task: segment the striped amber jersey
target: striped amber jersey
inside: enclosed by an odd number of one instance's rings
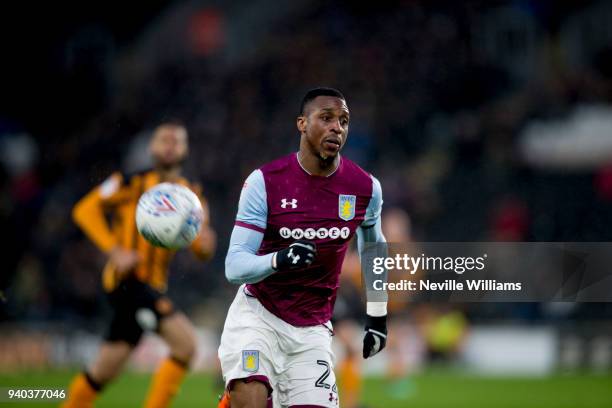
[[[165,291],[167,284],[168,265],[175,251],[159,248],[148,243],[136,230],[135,213],[138,200],[142,193],[161,182],[159,173],[154,170],[148,170],[128,176],[118,172],[113,174],[100,185],[92,190],[77,203],[73,210],[73,219],[91,240],[103,251],[107,253],[117,245],[127,249],[137,250],[141,259],[132,274],[138,279],[161,291]],[[103,272],[102,281],[104,289],[110,293],[119,283],[116,269],[111,262],[107,262]],[[208,206],[201,193],[201,187],[189,183],[186,179],[180,177],[174,180],[168,180],[188,187],[200,198],[204,212],[204,225],[209,223]],[[198,256],[204,256],[198,246],[199,236],[191,245],[192,251]],[[106,217],[110,214],[110,226]]]

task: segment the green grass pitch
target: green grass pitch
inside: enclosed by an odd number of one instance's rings
[[[416,407],[421,408],[530,408],[612,408],[612,372],[605,375],[557,375],[539,379],[517,378],[486,378],[441,371],[417,375],[400,383],[391,383],[387,380],[379,378],[368,379],[363,386],[362,399],[365,407],[382,408]],[[150,376],[144,374],[126,373],[108,387],[95,407],[103,408],[140,407],[148,387]],[[211,375],[191,374],[187,378],[173,405],[174,408],[216,407],[217,396],[220,392],[219,385]],[[65,388],[75,372],[48,371],[13,374],[0,373],[0,387]],[[57,406],[57,403],[29,402],[0,402],[0,407],[37,408]]]

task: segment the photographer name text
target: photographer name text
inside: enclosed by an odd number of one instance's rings
[[[401,280],[397,282],[385,282],[382,280],[375,280],[373,283],[373,289],[377,291],[461,291],[467,290],[470,291],[518,291],[522,290],[522,282],[502,282],[491,279],[483,279],[477,280],[473,279],[469,279],[464,282],[451,279],[448,279],[441,282],[426,280],[419,280],[418,282],[407,280]]]

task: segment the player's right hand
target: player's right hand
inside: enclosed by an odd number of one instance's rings
[[[140,260],[140,256],[137,251],[132,250],[128,250],[117,246],[112,249],[109,255],[109,260],[115,267],[118,274],[121,278],[126,276],[128,273],[134,269]]]
[[[363,358],[366,359],[373,356],[385,348],[387,337],[387,326],[386,324],[387,316],[372,316],[366,315],[366,322],[365,333],[363,341]]]
[[[309,266],[314,260],[316,256],[316,246],[314,242],[306,240],[297,240],[284,249],[277,252],[274,257],[272,267],[278,271],[289,270],[303,268]]]

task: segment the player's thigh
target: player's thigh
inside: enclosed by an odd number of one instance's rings
[[[104,384],[110,381],[119,375],[125,364],[128,360],[133,349],[132,345],[125,341],[106,341],[102,343],[97,356],[88,371],[95,381]]]
[[[144,331],[159,331],[161,320],[172,315],[175,311],[171,301],[163,294],[148,285],[133,278],[125,280],[112,292],[108,296],[113,312],[113,317],[106,337],[107,341],[126,341],[134,346],[138,344]]]
[[[267,333],[244,326],[238,333],[225,327],[219,350],[219,358],[223,375],[227,388],[231,391],[236,383],[242,383],[244,379],[265,384],[270,391],[275,387],[277,374],[280,370],[280,354],[274,344],[275,340],[272,333]]]
[[[107,295],[113,312],[113,313],[105,339],[108,343],[122,342],[126,342],[134,347],[138,344],[142,336],[144,330],[137,318],[137,314],[138,308],[134,301],[137,295],[131,285],[127,284],[126,282],[122,282],[116,290]]]
[[[268,405],[268,389],[265,384],[255,381],[246,383],[244,382],[236,381],[230,392],[230,398],[231,408],[266,408]]]
[[[277,374],[282,368],[282,354],[279,349],[277,335],[272,328],[255,313],[242,293],[239,292],[228,312],[222,335],[218,353],[223,375],[227,388],[231,390],[238,380],[248,379],[265,384],[271,392],[275,385]]]
[[[281,405],[290,407],[302,405],[326,407],[339,407],[339,398],[333,364],[333,355],[331,351],[331,345],[322,345],[297,354],[291,357],[287,364],[287,370],[279,384],[279,389],[281,393]]]
[[[185,315],[180,312],[174,312],[173,314],[162,318],[159,327],[159,334],[166,342],[169,347],[172,356],[188,363],[194,356],[196,348],[196,339],[194,327]]]

